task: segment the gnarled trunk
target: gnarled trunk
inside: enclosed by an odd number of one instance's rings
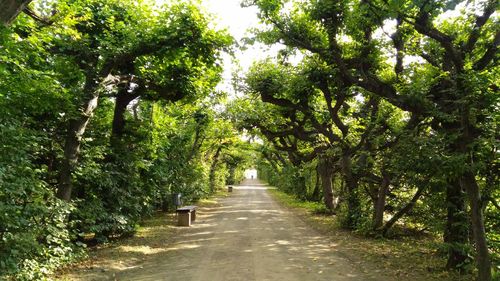
[[[376,230],[382,227],[386,201],[386,196],[389,190],[390,183],[390,179],[389,175],[383,172],[382,175],[383,177],[377,193],[377,197],[375,201],[374,209],[373,224],[373,229]]]
[[[469,202],[471,210],[471,217],[473,234],[476,250],[476,256],[478,272],[478,281],[489,281],[492,279],[491,270],[491,261],[489,255],[484,224],[484,219],[482,209],[480,190],[474,175],[471,172],[467,171],[462,177],[460,181],[461,186],[466,190],[469,198]]]
[[[326,208],[332,211],[337,207],[334,203],[334,197],[332,183],[333,169],[332,165],[329,160],[324,159],[320,159],[317,167],[317,171],[321,180],[321,184],[323,191],[323,200]]]
[[[7,25],[11,23],[23,10],[31,1],[32,0],[3,0],[1,1],[0,2],[0,22],[3,24]]]
[[[86,100],[81,113],[78,117],[70,120],[67,132],[64,151],[64,157],[60,171],[60,178],[56,195],[60,199],[67,201],[71,201],[72,185],[72,174],[77,164],[80,151],[81,140],[83,135],[84,134],[91,117],[97,105],[99,96],[95,92],[93,87],[89,87],[92,88],[88,91],[92,92],[87,100]]]
[[[125,88],[119,91],[116,97],[115,102],[114,112],[112,124],[112,128],[111,141],[112,145],[117,141],[119,141],[123,135],[124,130],[125,126],[125,113],[129,104],[133,100],[138,97],[138,94],[132,93],[128,93],[127,89]]]
[[[210,167],[209,178],[209,182],[210,190],[213,194],[214,193],[216,188],[215,183],[215,174],[219,161],[219,157],[223,147],[222,145],[218,147],[214,155],[213,160]]]
[[[418,200],[423,193],[424,189],[425,191],[425,185],[424,187],[423,185],[418,187],[417,191],[409,202],[392,217],[382,228],[382,234],[385,236],[390,228],[401,218],[406,214],[411,211]]]
[[[444,242],[449,244],[448,258],[446,268],[451,269],[457,269],[459,266],[464,264],[468,256],[460,249],[462,245],[466,244],[468,239],[468,224],[467,213],[465,209],[465,194],[458,180],[453,180],[448,183],[446,190],[447,218],[445,233],[444,231]]]
[[[479,186],[478,185],[473,171],[472,164],[474,161],[473,156],[472,145],[478,133],[478,128],[475,128],[470,122],[470,110],[465,103],[461,109],[461,136],[458,140],[458,151],[467,157],[465,165],[466,169],[460,177],[460,186],[467,192],[471,213],[471,220],[473,236],[476,250],[476,258],[478,273],[478,281],[492,281],[491,266],[491,262],[489,254],[484,223],[484,219],[482,209],[482,200]]]
[[[345,151],[342,156],[341,162],[341,166],[347,191],[347,205],[348,209],[347,218],[345,222],[345,226],[349,228],[355,228],[359,221],[360,216],[361,212],[360,207],[360,203],[358,195],[358,181],[353,173],[352,168],[352,160],[349,152]]]
[[[310,197],[312,201],[317,201],[319,202],[321,198],[320,183],[321,185],[319,172],[318,170],[318,166],[316,169],[316,180],[313,192],[312,191],[311,197]]]

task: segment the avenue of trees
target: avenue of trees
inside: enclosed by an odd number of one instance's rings
[[[264,25],[255,31],[255,40],[270,45],[278,44],[282,48],[277,57],[255,63],[239,86],[247,95],[232,103],[232,114],[239,127],[259,136],[264,140],[263,157],[259,165],[260,175],[269,182],[305,200],[322,200],[328,212],[335,213],[343,227],[374,235],[388,236],[395,227],[404,224],[442,234],[448,269],[466,272],[476,265],[478,280],[490,280],[499,258],[500,130],[499,53],[500,33],[498,1],[396,0],[314,0],[310,1],[248,0],[244,5],[256,5],[260,11],[259,16]]]
[[[499,0],[244,0],[242,5],[258,7],[262,25],[254,30],[247,43],[258,42],[282,48],[276,57],[256,62],[248,72],[234,79],[240,97],[234,99],[215,89],[222,75],[221,54],[233,51],[234,41],[226,31],[214,29],[211,16],[204,12],[198,1],[110,0],[0,0],[0,280],[47,280],[54,270],[83,256],[87,243],[99,243],[133,234],[144,217],[172,207],[172,193],[182,193],[186,202],[207,196],[226,184],[238,183],[245,167],[256,165],[263,180],[303,200],[324,202],[324,213],[335,215],[341,227],[369,236],[390,237],[407,228],[442,236],[443,267],[461,272],[475,272],[479,281],[497,279],[500,256],[500,75],[498,47],[500,42]],[[243,142],[237,130],[263,142]]]
[[[231,184],[241,179],[250,144],[242,142],[223,111],[213,109],[215,104],[223,103],[227,96],[214,90],[221,78],[220,55],[224,52],[230,52],[233,40],[226,31],[213,29],[210,16],[204,13],[196,3],[168,1],[161,5],[154,1],[102,0],[62,0],[58,1],[32,1],[28,12],[15,14],[0,29],[0,280],[43,280],[57,268],[84,254],[84,243],[98,243],[132,234],[142,218],[158,210],[172,208],[172,193],[181,193],[185,203],[206,196],[227,183]]]

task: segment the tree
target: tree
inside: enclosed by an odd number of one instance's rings
[[[432,120],[432,130],[441,135],[447,144],[447,150],[453,161],[447,163],[449,187],[457,190],[466,189],[471,210],[471,218],[477,253],[479,280],[491,280],[490,264],[484,229],[483,215],[480,207],[481,197],[477,176],[480,171],[474,163],[481,159],[478,139],[488,139],[488,116],[494,115],[494,105],[498,99],[498,92],[494,82],[496,61],[499,36],[497,20],[491,17],[497,6],[497,1],[486,1],[479,4],[463,1],[460,5],[471,8],[465,10],[459,20],[451,22],[439,17],[444,13],[457,7],[458,1],[330,1],[324,0],[298,5],[287,14],[283,1],[251,1],[260,7],[262,20],[271,26],[257,37],[268,43],[280,42],[289,47],[307,51],[317,56],[326,64],[334,68],[344,84],[361,88],[401,109],[416,115],[421,121]],[[389,38],[380,40],[374,35],[390,22],[395,22],[395,31]],[[403,61],[410,56],[420,57],[418,63],[408,64]],[[460,197],[450,196],[447,200],[459,200],[453,205],[461,208]],[[386,63],[391,51],[395,56],[395,63]],[[478,13],[473,12],[472,5],[478,5]],[[442,22],[440,28],[435,26],[436,22]]]
[[[88,242],[89,237],[99,242],[133,233],[141,218],[152,213],[169,193],[182,192],[187,202],[208,194],[208,168],[200,155],[205,155],[204,135],[211,125],[203,121],[206,115],[206,100],[209,95],[218,96],[213,89],[220,79],[221,68],[218,61],[221,52],[227,50],[232,41],[225,31],[212,30],[209,18],[193,3],[170,4],[160,7],[149,1],[110,1],[57,1],[58,12],[47,25],[30,15],[22,14],[9,26],[0,26],[1,48],[0,114],[2,142],[0,162],[0,193],[2,217],[0,221],[0,279],[42,280],[57,268],[72,261],[82,253],[81,242]],[[138,93],[140,98],[130,107],[118,96]],[[31,7],[42,15],[50,13],[50,8],[36,3]],[[224,184],[224,166],[216,166],[217,182]],[[59,186],[62,201],[54,195]]]
[[[10,24],[23,10],[31,1],[32,0],[4,0],[0,2],[0,22],[3,24]]]
[[[155,66],[163,63],[164,71],[171,72],[169,77],[164,83],[138,83],[139,88],[174,100],[187,93],[177,92],[172,82],[188,81],[192,83],[188,74],[184,74],[179,66],[171,65],[169,58],[175,62],[175,57],[168,57],[183,49],[195,62],[198,58],[207,65],[213,65],[215,52],[228,44],[228,38],[213,32],[208,32],[206,23],[193,5],[181,4],[165,8],[162,12],[157,14],[153,9],[143,5],[143,9],[134,9],[126,5],[136,5],[131,2],[85,1],[68,5],[59,4],[59,8],[67,16],[50,27],[57,33],[61,39],[53,40],[51,49],[56,56],[71,59],[78,71],[83,74],[80,81],[81,89],[80,104],[76,106],[82,111],[69,121],[65,149],[65,157],[60,174],[58,197],[70,201],[72,188],[71,175],[78,161],[81,139],[97,104],[105,84],[111,84],[113,76],[125,75],[129,77],[134,74],[131,64],[135,62],[142,65],[143,72],[154,71]],[[126,95],[122,92],[117,99],[117,119],[123,112],[123,108],[133,99],[134,95]],[[119,121],[115,120],[115,135],[118,131]],[[200,66],[192,63],[188,66],[194,69]],[[139,34],[135,34],[135,30],[144,30]],[[181,66],[186,70],[188,65]],[[198,71],[204,70],[202,65]],[[189,60],[183,62],[188,64]]]
[[[265,62],[256,65],[247,76],[248,92],[257,94],[261,97],[262,101],[274,105],[262,110],[251,117],[247,115],[240,118],[248,125],[247,129],[258,128],[265,137],[279,149],[287,152],[292,162],[298,165],[303,162],[308,162],[318,157],[318,168],[324,192],[325,205],[331,210],[335,209],[338,199],[333,199],[332,176],[334,172],[341,171],[347,187],[346,201],[349,205],[346,226],[355,227],[359,214],[358,183],[363,175],[354,171],[352,159],[366,144],[368,137],[372,133],[376,132],[380,133],[387,129],[383,126],[377,127],[378,100],[368,98],[360,102],[355,99],[356,95],[362,96],[360,92],[351,91],[332,79],[331,70],[317,63],[313,58],[296,68],[285,65],[275,65]],[[364,166],[365,158],[361,157],[356,160],[356,165]]]

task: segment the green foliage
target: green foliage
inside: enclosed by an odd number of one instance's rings
[[[33,164],[33,156],[42,153],[40,143],[43,143],[44,137],[32,131],[22,127],[19,123],[13,121],[0,124],[0,126],[0,187],[0,279],[15,275],[17,280],[41,280],[50,272],[70,261],[74,260],[82,255],[81,246],[71,242],[74,236],[70,231],[72,224],[67,222],[67,217],[74,209],[73,205],[64,202],[54,197],[53,191],[44,179],[47,175],[47,167]]]
[[[43,16],[57,10],[49,25],[22,14],[10,27],[0,26],[0,279],[43,280],[54,269],[80,256],[82,243],[91,238],[99,242],[132,234],[142,218],[157,209],[172,208],[171,194],[182,193],[185,203],[200,199],[226,185],[240,182],[245,168],[258,167],[260,177],[296,198],[318,213],[336,213],[341,224],[362,233],[387,234],[392,227],[412,227],[444,235],[458,223],[464,232],[461,242],[442,243],[441,249],[448,254],[466,257],[453,267],[467,270],[472,258],[471,249],[476,248],[484,266],[489,250],[495,265],[499,262],[498,153],[499,126],[498,51],[492,41],[499,29],[495,1],[353,1],[289,1],[273,0],[245,1],[244,5],[257,5],[264,27],[249,41],[286,45],[277,58],[255,63],[244,80],[246,96],[227,104],[225,94],[214,91],[221,78],[221,52],[230,50],[232,39],[225,31],[216,30],[196,1],[167,1],[163,6],[149,0],[63,0],[55,1],[33,1],[32,8]],[[469,221],[476,231],[485,229],[489,249],[468,242]],[[67,203],[56,198],[54,192],[67,178],[71,182],[73,197]],[[467,191],[470,207],[455,204],[448,194],[450,190],[460,195]],[[465,216],[473,210],[485,213],[484,228],[478,221]],[[235,128],[264,144],[242,141]],[[447,18],[446,12],[464,6],[457,17]],[[374,225],[381,209],[383,225]],[[326,202],[332,192],[335,202],[333,207]],[[300,63],[291,60],[291,54],[299,54]],[[478,18],[476,10],[485,11],[485,18]],[[384,197],[382,209],[376,203]]]
[[[133,234],[140,220],[159,208],[168,209],[172,204],[170,193],[182,193],[184,202],[194,201],[209,194],[209,173],[214,145],[227,136],[235,138],[232,126],[227,123],[222,131],[213,119],[222,119],[207,108],[212,105],[215,85],[220,81],[222,69],[218,62],[222,51],[229,51],[232,40],[226,31],[213,30],[210,19],[195,2],[170,3],[160,6],[152,1],[107,1],[95,0],[61,1],[33,1],[33,9],[42,15],[49,15],[54,7],[58,12],[51,18],[52,24],[42,24],[25,15],[20,15],[10,28],[0,26],[0,75],[0,154],[0,279],[31,280],[48,280],[50,273],[81,256],[88,239],[100,242]],[[71,132],[71,122],[79,119],[90,97],[98,97],[97,108],[85,114],[92,117],[76,134],[80,145],[71,172],[73,200],[66,202],[55,197],[55,191],[61,180],[62,167],[67,155],[65,145]],[[224,186],[229,167],[234,170],[233,178],[241,177],[242,162],[228,141],[225,149],[231,157],[224,158],[214,166],[217,186]],[[114,130],[118,96],[124,80],[135,83],[130,92],[138,97],[123,112],[124,128],[119,136]],[[183,99],[183,103],[171,103]]]
[[[293,195],[282,192],[278,190],[276,190],[270,189],[270,191],[273,195],[277,197],[279,201],[283,202],[288,206],[296,208],[303,208],[310,212],[310,213],[319,214],[323,214],[325,213],[325,209],[324,205],[318,202],[305,201],[298,198]]]
[[[294,195],[301,200],[317,200],[320,198],[315,198],[313,193],[316,186],[316,171],[314,165],[303,165],[299,167],[291,165],[277,165],[273,167],[267,159],[261,159],[257,164],[259,178],[267,182],[271,185],[288,194]]]
[[[382,231],[385,236],[394,225],[416,227],[440,233],[457,240],[446,245],[449,258],[447,267],[467,272],[472,257],[467,249],[475,247],[479,280],[490,280],[489,251],[496,260],[498,248],[495,242],[482,238],[497,236],[497,220],[491,216],[499,211],[489,203],[499,186],[498,175],[498,52],[495,41],[498,37],[497,1],[321,1],[276,1],[252,1],[261,11],[259,17],[267,26],[255,32],[255,39],[269,45],[286,45],[280,57],[256,63],[245,78],[247,96],[234,104],[244,113],[234,113],[239,126],[263,138],[266,146],[271,146],[280,153],[265,153],[258,169],[271,182],[300,197],[304,194],[303,180],[299,175],[305,163],[326,163],[332,170],[322,169],[324,175],[330,173],[340,178],[342,188],[335,189],[341,201],[337,213],[343,226],[367,233]],[[300,53],[301,62],[291,61],[283,54]],[[474,242],[469,242],[468,229],[473,228]],[[469,206],[465,204],[463,192],[467,192]]]

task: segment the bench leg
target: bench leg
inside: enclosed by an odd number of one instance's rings
[[[191,213],[191,222],[194,222],[196,219],[196,210],[193,210]]]
[[[181,212],[183,213],[178,213],[178,226],[190,226],[191,224],[191,216],[190,212]]]

